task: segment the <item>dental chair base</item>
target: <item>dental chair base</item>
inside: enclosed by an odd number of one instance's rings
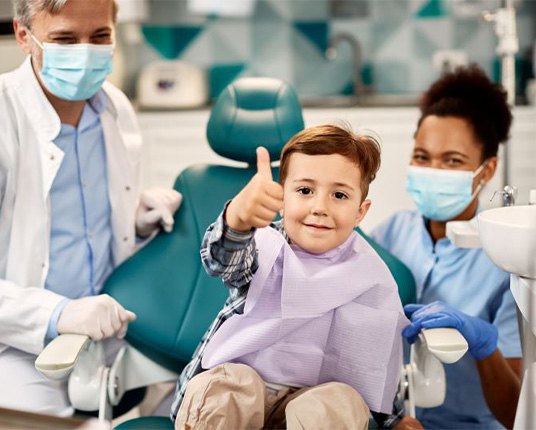
[[[106,366],[104,350],[102,342],[93,342],[87,336],[66,334],[59,336],[47,345],[35,362],[36,369],[48,378],[55,379],[63,379],[69,377],[68,388],[69,398],[73,407],[83,411],[99,411],[98,420],[111,420],[113,407],[118,405],[125,392],[137,388],[161,382],[168,382],[177,380],[179,375],[161,366],[150,360],[130,345],[121,348],[115,358],[111,366]]]

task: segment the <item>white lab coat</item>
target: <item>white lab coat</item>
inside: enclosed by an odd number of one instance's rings
[[[0,75],[0,354],[10,347],[36,355],[44,348],[44,340],[51,312],[64,297],[43,288],[49,268],[50,214],[49,192],[63,157],[63,153],[53,142],[60,130],[60,120],[41,88],[28,58],[21,67],[12,72]],[[112,253],[115,267],[135,251],[135,214],[138,198],[138,184],[141,143],[141,136],[133,109],[124,94],[108,83],[102,86],[109,100],[107,108],[101,115],[107,157],[109,197],[112,211],[113,248]]]

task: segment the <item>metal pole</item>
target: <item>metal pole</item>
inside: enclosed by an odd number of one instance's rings
[[[501,82],[507,93],[507,101],[513,110],[515,103],[515,54],[518,50],[518,44],[516,28],[516,14],[514,6],[514,0],[503,0],[504,19],[501,24],[503,28],[501,34],[497,31],[500,40],[497,49],[498,53],[501,57]],[[503,185],[510,185],[510,168],[509,164],[510,156],[510,151],[508,141],[503,146]]]
[[[502,0],[501,7],[495,12],[484,11],[482,16],[485,21],[493,23],[495,32],[498,38],[498,42],[496,52],[501,60],[501,83],[507,94],[507,101],[513,110],[515,103],[515,55],[518,51],[518,42],[516,26],[516,13],[514,5],[514,0]],[[503,159],[503,167],[502,174],[503,186],[510,185],[509,150],[509,146],[506,142],[503,146],[502,161]]]

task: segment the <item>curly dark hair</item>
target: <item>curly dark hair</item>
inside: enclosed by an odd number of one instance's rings
[[[444,75],[430,86],[428,90],[422,96],[420,104],[421,116],[418,122],[418,129],[426,116],[433,115],[441,117],[451,116],[466,120],[472,127],[476,137],[482,146],[482,161],[497,154],[499,144],[506,141],[509,136],[509,132],[512,121],[512,114],[507,101],[507,95],[503,87],[498,84],[493,83],[479,66],[473,64],[466,67],[459,67],[453,71]]]

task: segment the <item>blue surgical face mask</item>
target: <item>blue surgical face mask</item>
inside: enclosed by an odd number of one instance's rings
[[[43,52],[43,64],[40,74],[42,80],[47,89],[56,96],[62,99],[73,101],[85,100],[91,98],[102,86],[106,78],[112,72],[112,61],[114,45],[76,44],[63,44],[41,43],[29,32],[30,36],[41,48]]]
[[[483,186],[484,182],[482,180],[474,192],[472,190],[473,178],[479,174],[487,162],[485,162],[474,172],[413,166],[409,166],[406,184],[406,190],[413,199],[418,209],[423,216],[431,220],[446,221],[454,218],[458,215],[471,203]]]

